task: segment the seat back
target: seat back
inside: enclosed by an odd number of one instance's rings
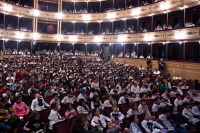
[[[67,93],[66,94],[62,94],[60,95],[61,97],[62,100],[66,95],[67,97]]]
[[[176,98],[177,97],[170,97],[170,101],[173,105],[174,103],[174,102]]]
[[[148,100],[146,100],[146,103],[150,112],[152,111],[152,107],[154,103],[154,100],[152,99]]]
[[[182,114],[183,108],[182,104],[181,106],[180,104],[178,107],[178,112]]]
[[[44,101],[48,104],[50,104],[50,102],[53,98],[53,96],[48,96],[50,97],[44,97]]]
[[[129,118],[125,118],[124,120],[123,118],[123,124],[124,128],[129,128],[131,123],[129,120]]]
[[[80,93],[81,92],[74,92],[73,95],[77,98]]]
[[[50,109],[46,109],[41,111],[41,116],[42,120],[45,125],[49,125],[49,122],[48,117],[50,113]]]
[[[122,114],[124,114],[125,117],[127,114],[128,109],[129,111],[129,105],[131,104],[128,103],[124,103],[126,104],[119,104],[119,110],[120,110]]]
[[[112,111],[112,107],[105,107],[104,110],[104,114],[105,116],[110,118],[110,114]]]
[[[62,121],[57,123],[53,125],[53,133],[70,133],[70,129],[68,123],[68,121],[64,120],[66,121]]]
[[[29,114],[23,116],[24,122],[25,125],[29,120]]]

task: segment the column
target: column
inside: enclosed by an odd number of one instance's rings
[[[140,44],[137,44],[137,58],[138,56],[138,45]]]
[[[124,20],[124,28],[126,31],[126,20]]]
[[[4,41],[3,39],[3,54],[5,52],[5,48]]]
[[[17,42],[17,53],[18,51],[18,40]]]
[[[87,43],[86,46],[86,50],[85,55],[87,55]]]
[[[32,54],[32,41],[31,43],[31,56]]]
[[[35,22],[36,20],[35,29],[36,34],[37,32],[37,27],[38,19],[36,18]]]
[[[75,0],[74,2],[74,13],[75,11]]]
[[[5,20],[5,12],[4,15],[4,26],[6,29]]]
[[[114,7],[114,0],[113,1],[113,9]]]
[[[99,45],[99,52],[100,50],[100,43]]]
[[[168,43],[166,43],[166,59],[168,59]]]
[[[113,20],[112,22],[112,34],[113,32]]]
[[[125,52],[125,47],[126,45],[124,43],[124,47],[123,54],[124,52],[123,56],[124,58]]]
[[[184,28],[185,26],[185,7],[184,9]]]
[[[88,0],[87,3],[87,12],[89,12],[88,9]]]
[[[185,62],[185,43],[184,41],[183,48],[183,59]]]
[[[62,22],[60,19],[60,30],[59,34],[61,34]]]
[[[101,11],[101,0],[100,2],[100,13]]]
[[[18,31],[20,29],[19,26],[19,15],[18,18]]]
[[[73,46],[73,56],[74,54],[74,44],[72,44]]]
[[[153,31],[153,14],[152,16],[151,19],[152,17],[151,22],[151,31]]]
[[[111,52],[113,56],[113,44],[111,44],[112,46]]]
[[[139,18],[137,18],[137,33],[139,30]]]
[[[99,24],[99,34],[101,34],[101,21]]]
[[[60,0],[58,0],[58,14],[60,11]]]
[[[35,9],[38,9],[38,0],[34,0],[36,1],[35,6],[36,6]]]
[[[60,25],[59,27],[60,23],[58,19],[57,24],[57,34],[59,34],[59,33]]]
[[[167,12],[167,17],[166,22],[167,20],[166,24],[168,28],[168,10]]]
[[[75,25],[75,21],[73,24],[73,32],[74,34]]]
[[[60,0],[60,12],[62,12],[62,0]]]
[[[154,44],[151,44],[151,58],[152,56],[152,45]]]
[[[126,9],[126,0],[125,1],[125,8],[123,9]]]
[[[88,23],[86,23],[86,35],[88,32]]]
[[[60,42],[59,44],[59,53],[60,51]]]

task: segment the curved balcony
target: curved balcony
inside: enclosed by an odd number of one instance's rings
[[[182,0],[184,1],[178,0],[167,0],[165,1],[164,1],[144,6],[137,7],[130,9],[117,11],[104,13],[97,13],[77,14],[72,14],[64,13],[50,12],[40,11],[35,9],[31,9],[17,6],[0,1],[0,11],[1,13],[5,13],[11,15],[17,16],[19,15],[23,17],[27,17],[29,18],[36,17],[41,20],[60,20],[64,22],[70,22],[74,21],[79,22],[96,22],[115,21],[119,20],[128,19],[139,18],[154,15],[161,14],[174,11],[184,9],[182,8],[187,8],[198,5],[200,4],[200,2],[195,0]]]
[[[4,29],[0,29],[0,38],[4,39],[5,40],[17,40],[21,41],[21,40],[25,41],[38,42],[43,42],[64,43],[74,43],[101,44],[110,44],[108,43],[117,44],[121,43],[126,44],[132,44],[136,43],[139,44],[144,42],[153,44],[154,43],[168,43],[177,42],[181,43],[186,42],[199,42],[200,40],[200,27],[192,27],[190,28],[186,28],[174,30],[170,30],[153,32],[142,33],[128,34],[120,34],[100,35],[67,35],[51,34],[47,34],[28,32],[24,32],[9,30]]]

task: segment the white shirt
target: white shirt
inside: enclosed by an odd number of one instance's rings
[[[158,110],[160,107],[160,105],[159,105],[155,103],[154,103],[152,107],[152,112],[158,112]]]
[[[160,132],[160,130],[161,129],[164,127],[160,124],[151,120],[148,121],[144,120],[141,122],[141,124],[145,130],[147,132],[151,132],[149,128],[148,127],[147,123],[152,123],[152,127],[153,131],[152,133],[156,133]],[[159,127],[157,128],[156,128],[154,127]],[[159,129],[158,128],[159,128],[161,128]]]
[[[117,105],[117,102],[114,100],[112,100],[113,105],[111,104],[110,100],[106,100],[105,102],[104,100],[103,107],[112,107],[114,105]]]
[[[107,124],[106,121],[111,121],[111,119],[101,114],[100,113],[99,117],[95,116],[92,118],[91,125],[95,127],[97,124],[101,125],[102,124],[103,127],[99,126],[98,129],[102,131],[103,131],[104,127],[105,129]],[[99,122],[100,119],[101,124]]]
[[[162,113],[159,117],[159,118],[168,130],[168,131],[173,130],[174,130],[174,128],[171,123],[171,122],[167,120],[167,117],[163,114]]]
[[[192,113],[199,116],[200,115],[200,111],[197,106],[193,106],[192,109]]]
[[[38,98],[35,98],[32,102],[31,107],[32,112],[34,110],[38,111],[42,111],[42,110],[46,109],[45,106],[47,107],[51,106],[45,102],[43,98],[39,98],[43,100],[42,101],[43,105],[41,106],[37,105],[40,104],[38,102]]]
[[[85,96],[81,93],[80,93],[77,98],[77,102],[79,102],[80,99],[84,99],[86,103],[87,101],[87,96]]]
[[[66,96],[62,99],[61,103],[69,103],[74,104],[75,100],[76,102],[76,98],[77,97],[73,96],[71,98],[67,96]]]
[[[48,128],[52,130],[53,128],[53,124],[54,124],[63,120],[60,119],[62,118],[59,113],[59,112],[52,109],[48,117],[48,120],[50,120],[49,123],[50,127]]]
[[[179,100],[176,98],[174,102],[174,104],[177,108],[178,106],[183,104],[183,100],[179,99],[181,100]]]
[[[137,87],[134,86],[131,87],[131,92],[138,93],[139,94],[140,93],[140,89],[138,85]]]
[[[147,112],[150,118],[151,116],[151,114],[150,113],[147,105],[143,106],[141,104],[138,106],[138,110],[140,114],[142,114],[146,112],[146,114]]]
[[[120,124],[121,123],[122,123],[123,118],[124,120],[124,115],[120,112],[112,112],[110,113],[110,117],[112,121],[112,122],[116,122],[115,117],[114,118],[113,114],[118,114],[118,120],[121,120]]]
[[[103,109],[103,106],[101,101],[99,101],[99,105],[98,109]],[[92,100],[91,105],[91,109],[94,109],[96,107],[93,105],[96,105]]]
[[[135,115],[139,115],[139,114],[138,110],[134,110],[130,109],[127,111],[127,115],[126,116],[127,118],[134,114]]]
[[[158,75],[160,74],[160,71],[154,71],[153,74]]]
[[[128,103],[125,101],[125,97],[123,96],[121,96],[118,102],[118,104]],[[129,104],[131,101],[131,100],[128,96],[127,98],[129,99]]]
[[[191,109],[188,109],[184,108],[182,112],[182,115],[189,119],[190,117],[192,121],[192,124],[195,125],[197,121],[198,123],[199,119],[198,118],[194,118],[194,116]]]

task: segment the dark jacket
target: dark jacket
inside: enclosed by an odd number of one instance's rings
[[[181,114],[180,113],[174,114],[176,113],[171,113],[170,118],[171,116],[171,118],[176,124],[180,125],[188,122],[188,118],[187,118]]]
[[[97,130],[94,128],[90,130],[87,130],[83,127],[79,127],[77,133],[93,133]]]

